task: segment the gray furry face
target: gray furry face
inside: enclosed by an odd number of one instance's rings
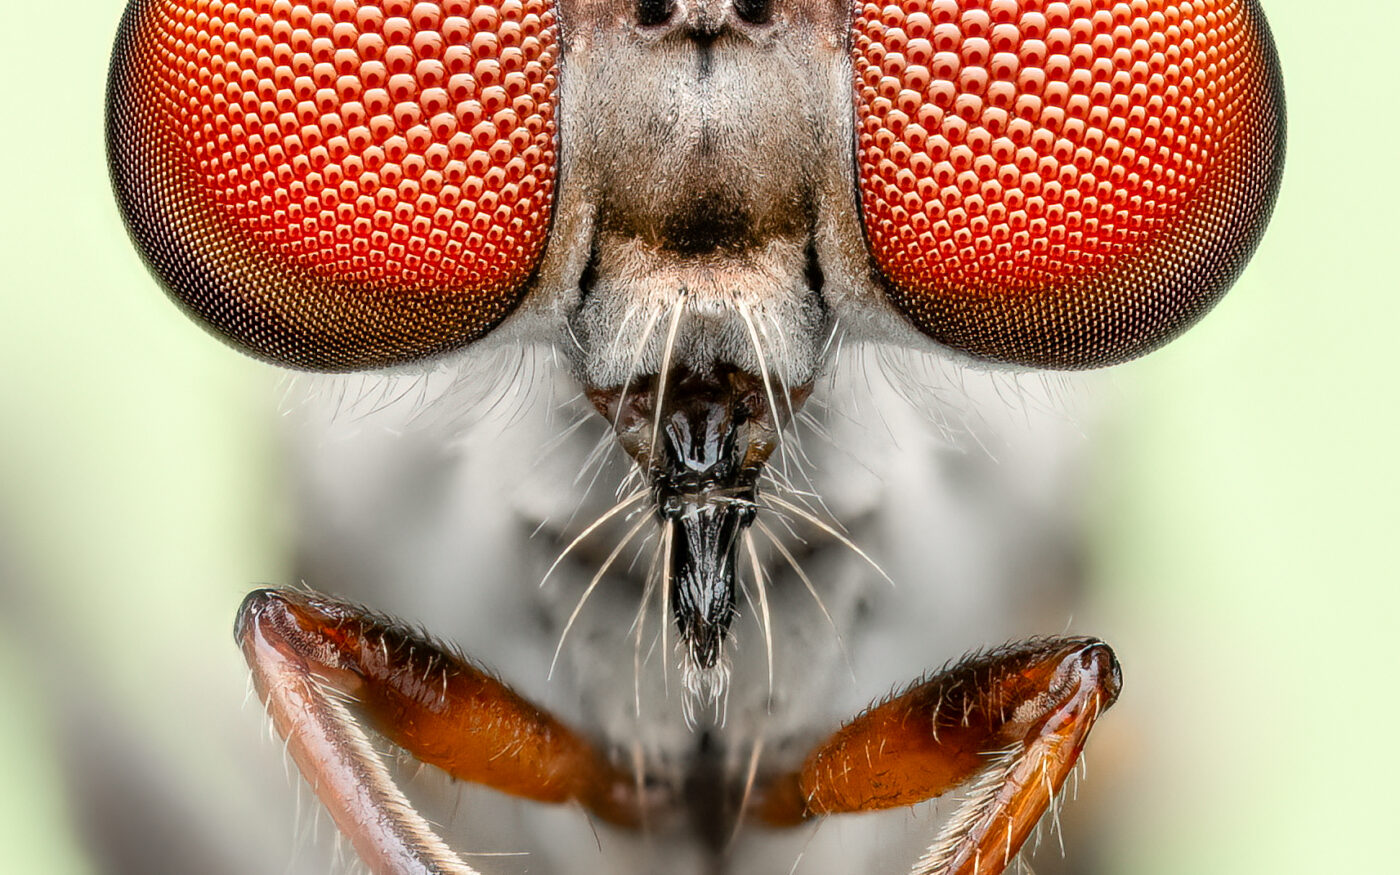
[[[786,386],[808,385],[822,367],[821,359],[836,322],[830,288],[867,269],[855,200],[845,7],[841,3],[784,4],[760,24],[743,21],[729,2],[677,3],[665,22],[647,27],[628,4],[566,2],[561,102],[575,108],[561,121],[561,197],[539,287],[544,304],[557,293],[567,314],[568,336],[559,339],[585,386],[613,388],[642,373],[659,373],[666,334],[654,324],[683,300],[687,323],[672,346],[674,364],[694,370],[725,361],[755,374],[766,370]]]
[[[747,3],[677,2],[653,23],[644,8],[612,3],[563,3],[561,103],[571,108],[560,123],[561,192],[548,249],[527,309],[546,307],[563,333],[549,339],[565,352],[581,385],[645,473],[660,518],[677,524],[674,606],[683,639],[693,644],[685,663],[688,685],[710,700],[723,694],[724,639],[734,614],[734,576],[764,463],[826,366],[843,310],[854,294],[879,302],[872,286],[851,281],[867,268],[855,197],[846,11],[842,3],[780,5],[756,17]]]

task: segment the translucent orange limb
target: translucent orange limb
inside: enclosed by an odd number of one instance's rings
[[[816,748],[798,771],[770,780],[758,798],[759,814],[770,825],[788,825],[831,813],[875,810],[917,803],[971,782],[971,793],[912,871],[918,875],[997,875],[1007,867],[1053,800],[1077,762],[1086,738],[1100,713],[1116,700],[1122,681],[1112,650],[1093,638],[1049,638],[1025,642],[969,658],[865,712]]]
[[[576,801],[607,821],[628,825],[639,823],[638,792],[632,777],[617,769],[588,741],[466,660],[419,635],[347,604],[310,592],[266,589],[249,594],[240,609],[234,633],[252,670],[255,687],[296,764],[359,854],[377,875],[473,875],[474,871],[451,852],[400,792],[351,712],[421,761],[439,767],[455,777],[546,803]]]

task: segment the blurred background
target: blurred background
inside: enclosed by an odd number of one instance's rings
[[[1219,309],[1179,342],[1094,384],[1111,413],[1095,435],[1089,516],[1095,521],[1088,627],[1113,641],[1125,666],[1125,694],[1104,726],[1082,795],[1111,780],[1118,815],[1095,868],[1105,873],[1294,873],[1390,871],[1400,767],[1385,746],[1395,719],[1400,576],[1396,558],[1399,405],[1391,369],[1400,308],[1393,253],[1400,235],[1400,177],[1390,168],[1400,137],[1400,105],[1394,74],[1400,5],[1387,0],[1265,1],[1284,65],[1290,114],[1288,167],[1274,221],[1253,264]],[[128,244],[108,192],[101,134],[105,65],[121,2],[75,0],[61,5],[9,4],[0,33],[0,192],[0,692],[0,872],[99,873],[75,834],[75,815],[111,803],[95,770],[154,769],[139,751],[163,750],[170,781],[220,788],[210,801],[252,791],[235,763],[208,756],[207,725],[235,734],[264,731],[254,706],[240,708],[246,675],[230,633],[234,610],[248,587],[285,576],[288,520],[274,435],[280,375],[213,342],[160,296]],[[129,805],[179,820],[153,797]],[[102,727],[84,746],[82,727]],[[143,743],[112,746],[125,733]]]

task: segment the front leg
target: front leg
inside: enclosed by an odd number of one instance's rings
[[[1049,638],[1032,640],[973,656],[865,712],[816,748],[797,771],[769,780],[759,798],[759,815],[771,825],[782,826],[833,813],[877,810],[923,802],[976,779],[969,797],[911,871],[917,875],[998,875],[1009,865],[1076,765],[1089,732],[1101,712],[1115,701],[1122,684],[1114,653],[1102,642],[1086,638]]]
[[[239,611],[234,633],[252,670],[255,686],[297,766],[366,864],[378,875],[475,875],[475,870],[456,856],[403,796],[353,715],[350,707],[374,729],[421,760],[458,778],[542,802],[577,802],[602,819],[619,825],[638,825],[643,794],[634,777],[616,767],[587,740],[460,656],[418,634],[347,604],[310,592],[269,588],[249,594]]]
[[[455,653],[401,626],[325,596],[293,590],[260,590],[249,595],[240,610],[235,633],[252,670],[256,688],[299,769],[375,875],[476,875],[445,844],[398,790],[351,710],[377,731],[418,758],[457,777],[540,802],[576,802],[607,822],[634,827],[659,806],[636,777],[617,767],[588,740]],[[1026,642],[969,658],[862,714],[815,749],[799,770],[764,781],[755,797],[760,817],[772,826],[789,826],[826,814],[884,809],[923,801],[977,778],[972,794],[913,870],[916,875],[997,875],[1010,863],[1072,770],[1098,714],[1116,699],[1121,682],[1116,661],[1107,646],[1093,639],[1059,638]]]

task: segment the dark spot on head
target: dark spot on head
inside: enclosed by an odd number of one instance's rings
[[[690,256],[703,255],[719,251],[741,251],[750,247],[753,230],[750,218],[745,210],[730,197],[714,193],[683,199],[683,204],[666,218],[661,229],[662,246],[679,254]]]
[[[590,250],[589,258],[580,274],[578,281],[579,297],[580,303],[590,296],[597,281],[599,254],[596,238]]]
[[[805,254],[806,258],[804,273],[807,288],[820,297],[824,287],[824,273],[820,265],[815,248],[814,241],[809,239]]]
[[[772,5],[771,0],[735,0],[734,7],[737,16],[743,21],[754,24],[765,24],[771,19]]]
[[[638,24],[647,27],[658,26],[669,20],[673,10],[672,0],[637,0],[636,8]]]
[[[707,80],[713,73],[713,48],[714,36],[701,33],[697,33],[694,38],[697,45],[697,78],[701,81]]]

